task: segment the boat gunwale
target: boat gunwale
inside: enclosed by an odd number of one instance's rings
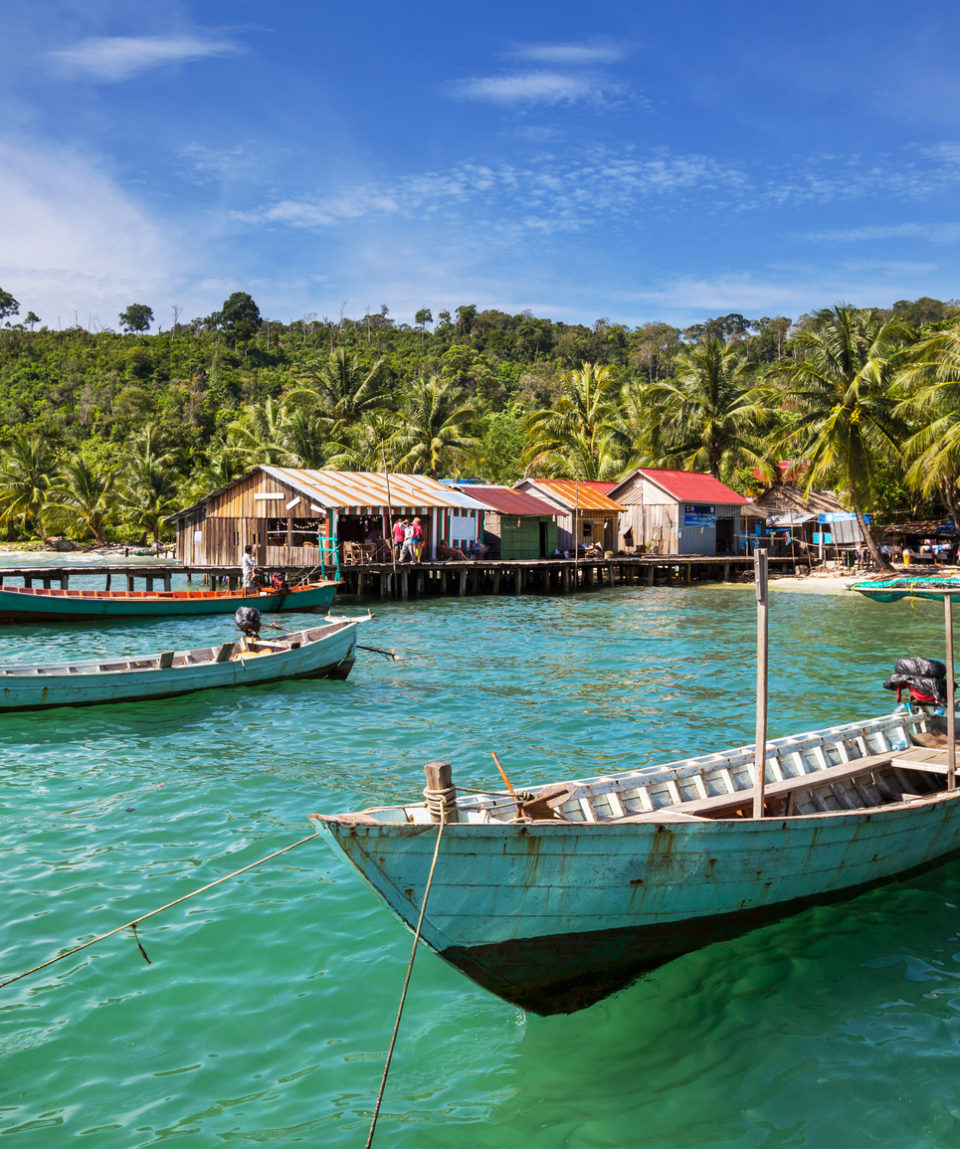
[[[58,664],[33,663],[0,665],[0,681],[18,682],[27,678],[30,682],[44,681],[49,685],[55,684],[58,678],[63,677],[65,681],[76,682],[79,678],[115,674],[133,675],[182,670],[216,663],[219,646],[207,645],[202,647],[174,652],[174,662],[169,666],[159,666],[159,660],[163,652],[117,660],[121,664],[104,669],[104,659]],[[308,628],[279,635],[269,641],[273,643],[286,643],[278,648],[249,653],[259,660],[267,657],[299,652],[346,628],[368,620],[366,615],[355,618],[336,619],[317,627]],[[236,650],[225,662],[241,661],[245,651]],[[234,641],[234,647],[239,647],[243,637]],[[189,660],[192,655],[199,656],[193,661]]]
[[[175,590],[102,590],[79,588],[53,588],[0,586],[0,602],[4,594],[12,594],[50,599],[60,599],[80,602],[87,601],[152,601],[167,602],[180,600],[187,601],[221,600],[231,598],[247,602],[299,594],[313,590],[340,585],[339,580],[322,580],[282,590],[265,590],[252,594],[244,594],[242,590],[215,590],[199,591],[179,589]]]
[[[684,827],[727,826],[734,824],[740,828],[759,827],[767,828],[794,825],[805,820],[860,817],[868,820],[879,815],[911,808],[924,808],[939,801],[956,800],[960,795],[960,787],[953,790],[941,790],[875,806],[766,816],[760,820],[746,817],[709,817],[689,816],[677,821],[672,816],[683,808],[663,807],[640,820],[627,818],[587,822],[576,822],[563,819],[533,819],[525,822],[493,820],[445,823],[444,835],[494,831],[527,834],[530,830],[570,833],[618,831],[622,832],[658,833],[668,824],[671,833],[683,831]],[[312,819],[322,823],[326,828],[341,827],[348,832],[381,830],[407,837],[436,831],[439,824],[435,822],[395,821],[379,820],[372,816],[380,811],[402,810],[406,807],[376,807],[352,813],[310,815]],[[744,791],[744,803],[752,797],[751,791]]]
[[[753,746],[742,746],[671,762],[659,767],[653,765],[587,779],[562,780],[524,787],[533,797],[567,787],[561,806],[582,799],[592,800],[636,786],[685,781],[714,769],[730,770],[753,763]],[[856,743],[859,739],[868,750],[867,738],[891,729],[902,729],[907,738],[931,718],[926,712],[897,709],[886,714],[767,741],[767,763],[781,761],[781,755]],[[491,791],[481,794],[457,795],[456,806],[468,819],[451,825],[479,825],[494,824],[516,828],[518,821],[493,816],[517,810],[516,799],[508,791]],[[595,821],[563,818],[549,819],[546,823],[573,827],[624,825],[642,815],[643,824],[677,824],[674,817],[697,799],[683,799],[669,802],[650,810],[635,811],[625,817],[600,818]],[[378,824],[394,827],[410,824],[432,825],[431,821],[415,822],[414,814],[426,811],[426,802],[371,807],[342,816],[367,817],[389,812],[403,816],[396,819],[377,820]],[[828,759],[820,767],[789,777],[798,781],[794,791],[830,784],[830,780],[816,777],[831,766]],[[752,798],[753,786],[729,792],[730,806],[741,806]],[[859,753],[848,761],[852,767],[862,758],[864,772],[879,768],[874,755]],[[816,812],[848,814],[868,809],[887,809],[893,802],[876,806]],[[745,821],[742,817],[728,818],[713,816],[702,820],[714,822]],[[894,747],[888,751],[891,757],[905,749]],[[663,813],[662,823],[655,822],[656,815]],[[814,814],[796,814],[790,819]]]

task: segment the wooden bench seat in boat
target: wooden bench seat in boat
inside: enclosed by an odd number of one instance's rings
[[[946,752],[918,747],[909,750],[866,756],[806,774],[766,783],[765,800],[786,797],[808,790],[841,782],[882,767],[946,774]],[[681,803],[676,807],[668,805],[652,811],[611,819],[604,819],[605,823],[655,822],[665,820],[673,820],[672,815],[680,813],[695,817],[709,817],[728,810],[735,810],[753,801],[753,789],[747,789]],[[922,796],[907,793],[906,798]]]
[[[945,774],[947,770],[947,764],[946,749],[941,749],[916,747],[910,750],[894,755],[891,760],[891,765],[895,767]]]

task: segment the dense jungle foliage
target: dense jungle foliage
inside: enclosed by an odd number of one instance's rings
[[[954,508],[960,464],[960,305],[929,299],[898,302],[889,310],[836,307],[798,318],[722,316],[683,330],[662,323],[578,325],[464,305],[451,312],[418,311],[414,325],[393,322],[386,307],[357,319],[306,319],[287,324],[265,320],[250,295],[235,292],[215,314],[148,335],[154,312],[145,304],[132,304],[118,317],[123,331],[51,330],[30,310],[22,321],[19,301],[0,291],[0,522],[10,538],[59,533],[94,539],[147,537],[161,531],[162,517],[259,463],[365,470],[393,469],[510,483],[526,473],[615,480],[639,465],[675,466],[711,472],[747,494],[775,477],[780,460],[802,460],[805,482],[838,489],[854,509],[887,517],[933,515]]]

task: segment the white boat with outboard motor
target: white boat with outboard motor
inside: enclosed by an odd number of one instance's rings
[[[62,664],[0,664],[0,711],[20,711],[170,697],[207,689],[219,689],[306,678],[346,679],[355,663],[358,625],[370,619],[369,615],[332,620],[314,628],[279,634],[268,639],[259,637],[259,625],[235,641],[178,652],[173,650],[139,657],[109,658]]]

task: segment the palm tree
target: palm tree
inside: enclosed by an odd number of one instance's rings
[[[779,387],[766,393],[772,402],[779,398],[786,407],[782,425],[772,438],[772,445],[784,455],[809,461],[807,490],[817,483],[837,482],[847,491],[867,546],[877,566],[889,569],[863,516],[875,499],[878,463],[898,459],[904,423],[897,415],[890,387],[901,362],[903,344],[911,339],[912,331],[894,322],[885,322],[873,311],[839,306],[819,314],[813,327],[797,336],[798,359],[781,361],[770,369],[766,378]]]
[[[432,376],[427,380],[417,380],[412,385],[398,414],[398,424],[391,445],[399,467],[419,473],[426,473],[437,480],[444,471],[455,472],[482,446],[474,433],[478,413],[459,388],[437,376]]]
[[[109,471],[95,469],[78,454],[62,463],[50,487],[44,510],[55,524],[69,535],[82,538],[92,533],[98,545],[104,544],[106,527],[116,514],[111,500],[114,477]]]
[[[382,359],[378,359],[370,368],[364,367],[341,347],[324,359],[308,366],[302,386],[287,393],[284,401],[289,405],[301,404],[316,411],[325,424],[328,437],[334,440],[345,440],[351,429],[369,414],[386,406],[388,398],[386,393]]]
[[[719,337],[711,337],[687,349],[677,356],[673,366],[673,378],[650,386],[645,392],[652,405],[651,415],[660,425],[661,448],[667,458],[674,457],[684,468],[707,471],[715,478],[720,480],[722,471],[732,472],[746,458],[756,463],[760,453],[756,437],[757,428],[764,422],[765,412],[752,395],[748,367],[736,344],[727,344]]]
[[[246,405],[238,418],[227,426],[227,443],[241,467],[246,470],[261,464],[289,465],[289,453],[285,440],[283,405],[268,396],[264,402]]]
[[[38,531],[42,540],[46,538],[43,517],[43,512],[49,485],[49,477],[54,465],[54,452],[43,438],[20,431],[15,433],[0,455],[0,522],[8,526],[18,521],[24,531],[32,524]]]
[[[184,493],[189,502],[197,501],[211,492],[227,485],[240,476],[242,471],[235,453],[222,442],[211,444],[206,453],[201,453],[199,467],[194,462],[189,471],[190,478]]]
[[[527,470],[549,475],[591,480],[616,477],[623,468],[627,436],[618,402],[618,385],[610,368],[585,362],[579,370],[564,371],[559,375],[560,396],[554,408],[535,411],[527,419],[527,438],[522,460]]]
[[[895,382],[892,394],[901,399],[895,413],[921,427],[903,443],[903,454],[909,465],[905,475],[906,484],[928,495],[939,491],[956,524],[960,524],[958,505],[958,483],[960,479],[960,321],[916,344],[908,355],[906,364]]]
[[[227,446],[235,461],[243,470],[262,464],[307,468],[322,467],[332,453],[341,445],[329,436],[330,422],[302,407],[292,407],[286,398],[278,402],[269,396],[262,404],[250,404],[227,429]]]
[[[126,521],[143,531],[145,535],[152,534],[154,543],[158,542],[165,518],[177,509],[182,501],[179,495],[181,473],[176,461],[175,452],[167,448],[157,427],[153,424],[145,424],[127,444],[127,459],[119,486],[121,505]]]
[[[331,452],[325,461],[329,468],[345,471],[365,471],[400,470],[400,460],[405,449],[399,445],[397,436],[398,419],[395,413],[388,413],[384,408],[370,412],[357,424],[350,428],[343,441],[331,446]]]

